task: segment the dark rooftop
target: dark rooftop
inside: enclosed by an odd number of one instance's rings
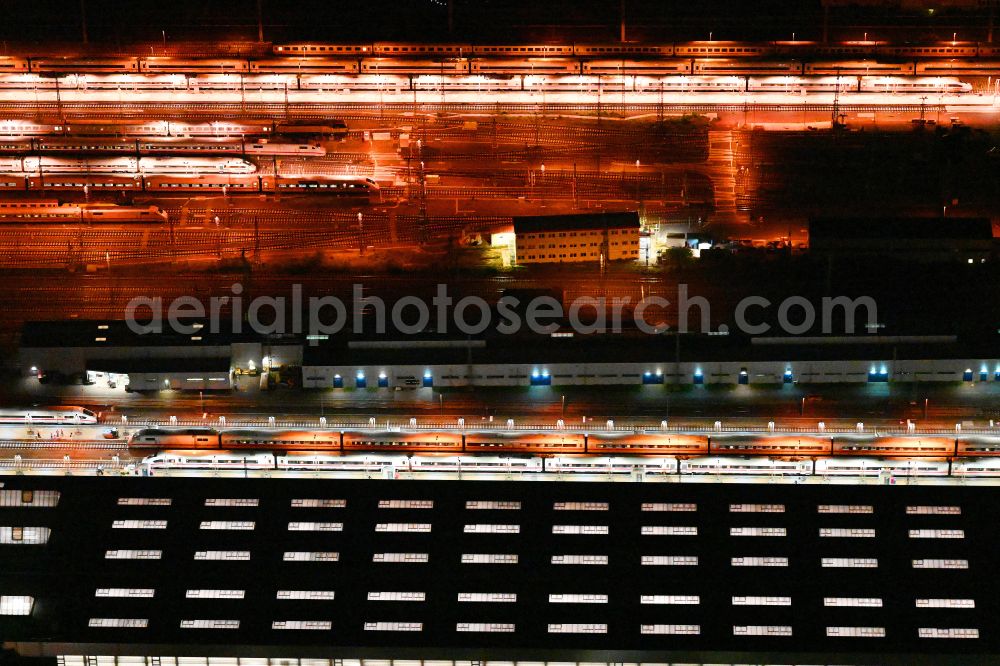
[[[739,663],[911,663],[991,662],[1000,654],[1000,580],[994,575],[1000,490],[992,487],[442,481],[44,477],[7,476],[0,505],[0,525],[49,527],[47,545],[0,545],[0,592],[34,597],[34,610],[28,617],[4,616],[4,643],[28,653],[460,659],[504,659],[674,662],[731,661],[739,651]],[[965,639],[919,637],[927,630],[977,630]],[[182,628],[182,622],[229,619],[231,628]],[[918,599],[973,600],[961,609],[917,603]],[[461,601],[463,594],[506,594],[506,602]],[[280,629],[290,621],[330,622],[313,631]],[[912,538],[917,530],[949,530],[958,538]],[[732,528],[770,528],[767,537],[733,536]],[[848,628],[882,628],[883,637],[851,637]],[[93,626],[116,619],[146,620],[142,627]],[[60,492],[57,508],[44,508],[40,489]],[[820,529],[856,531],[845,538],[823,538]],[[491,504],[473,510],[467,502],[513,502],[504,511]],[[34,491],[33,506],[23,507],[21,489]],[[603,563],[572,564],[578,556],[608,559]],[[158,506],[122,498],[164,498]],[[509,632],[482,631],[485,625],[505,625]],[[131,559],[126,551],[143,551],[148,559]],[[219,551],[218,560],[195,555]],[[554,633],[557,626],[583,633]]]
[[[515,234],[554,231],[581,230],[601,230],[611,228],[633,228],[638,229],[640,225],[638,213],[634,212],[623,212],[619,213],[606,213],[540,216],[517,217],[513,218]]]
[[[829,240],[859,239],[892,241],[912,239],[935,240],[964,239],[969,240],[989,240],[993,238],[991,220],[984,218],[812,218],[809,225],[810,242]]]
[[[122,320],[84,320],[28,321],[22,326],[21,346],[29,348],[48,347],[100,347],[133,346],[143,347],[184,346],[196,347],[225,346],[235,342],[257,342],[265,340],[278,343],[277,336],[266,336],[257,334],[245,323],[245,331],[234,332],[228,317],[223,315],[214,330],[211,321],[180,317],[180,323],[186,326],[199,326],[189,334],[181,334],[174,331],[168,321],[164,318],[160,332],[135,332]],[[301,336],[282,336],[280,341],[294,344],[301,341]]]

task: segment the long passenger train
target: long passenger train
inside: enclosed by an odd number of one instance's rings
[[[789,435],[754,435],[593,432],[558,432],[481,431],[466,433],[446,431],[406,432],[395,430],[276,430],[195,428],[183,429],[139,429],[128,439],[131,448],[301,451],[438,453],[459,454],[563,454],[694,456],[709,455],[818,457],[835,456],[926,457],[931,458],[1000,455],[1000,445],[979,437],[889,436],[838,434],[828,437]]]
[[[51,425],[71,425],[96,424],[98,420],[97,415],[92,411],[78,406],[54,406],[52,407],[38,407],[19,409],[0,409],[0,424],[28,424]]]
[[[164,174],[110,175],[87,173],[26,174],[0,172],[0,191],[50,192],[54,191],[131,192],[183,193],[206,192],[231,194],[280,193],[304,193],[377,198],[381,188],[374,179],[362,176],[340,175],[281,176],[231,173],[221,174]]]
[[[439,455],[416,456],[394,453],[349,453],[339,454],[221,450],[171,450],[158,452],[142,459],[136,469],[151,473],[162,470],[278,470],[290,472],[333,472],[360,473],[390,478],[405,474],[418,476],[432,473],[487,474],[514,477],[529,474],[547,474],[570,478],[584,475],[657,479],[680,476],[861,477],[883,479],[888,482],[895,478],[968,478],[1000,476],[1000,458],[916,459],[819,457],[808,459],[732,456],[660,457],[577,455],[544,456]]]
[[[168,221],[167,213],[154,206],[122,206],[99,204],[88,204],[80,205],[25,201],[13,206],[0,200],[0,223],[8,224],[69,223],[83,222],[90,223],[141,222],[162,223]]]

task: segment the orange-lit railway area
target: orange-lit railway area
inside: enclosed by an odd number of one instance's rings
[[[240,430],[220,431],[207,428],[183,430],[149,429],[136,431],[129,440],[129,448],[137,451],[145,449],[307,451],[353,453],[373,452],[402,453],[563,455],[568,454],[660,456],[704,456],[708,455],[798,457],[835,456],[865,457],[936,458],[1000,455],[1000,437],[980,436],[880,436],[876,434],[833,434],[828,437],[811,434],[777,434],[773,435],[598,432],[560,432],[532,433],[520,431],[477,431],[473,432],[423,431]]]

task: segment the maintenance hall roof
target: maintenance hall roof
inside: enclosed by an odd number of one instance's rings
[[[605,213],[513,217],[515,234],[555,231],[586,230],[601,230],[609,228],[633,228],[638,230],[640,225],[638,212],[618,212],[614,213]]]

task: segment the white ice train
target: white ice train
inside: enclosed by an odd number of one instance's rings
[[[56,406],[52,407],[44,407],[17,409],[0,409],[0,424],[21,424],[66,425],[96,424],[98,419],[95,413],[85,408],[74,406]]]
[[[275,469],[275,456],[270,453],[236,452],[218,450],[210,451],[168,451],[144,458],[140,465],[149,471],[167,469],[195,470],[212,469],[235,469],[240,470],[259,469]]]
[[[256,165],[242,158],[201,156],[195,157],[121,157],[92,159],[80,158],[26,156],[28,157],[0,157],[0,172],[33,173],[149,173],[153,174],[174,173],[186,174],[200,172],[246,174],[256,172]]]
[[[676,474],[678,470],[678,460],[674,458],[654,458],[618,456],[610,457],[570,456],[543,459],[543,471],[560,474],[640,474],[655,475]]]
[[[812,475],[812,460],[791,460],[765,457],[711,456],[679,460],[679,473],[699,475],[711,474],[728,475]]]
[[[841,458],[821,458],[816,460],[814,475],[821,476],[877,477],[884,476],[909,477],[948,477],[950,472],[949,461],[942,459],[890,459],[868,458]]]

